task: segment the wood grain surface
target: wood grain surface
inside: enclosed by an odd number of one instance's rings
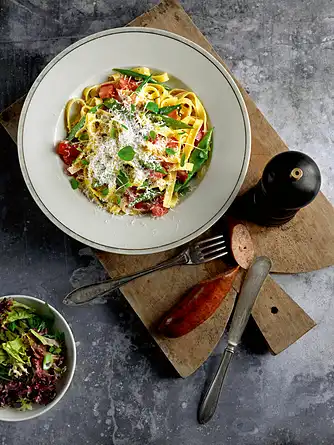
[[[261,290],[254,307],[252,313],[253,318],[260,329],[269,347],[275,355],[287,348],[287,345],[291,344],[298,340],[303,335],[315,326],[316,324],[291,298],[276,282],[268,277],[264,285]]]
[[[186,377],[195,371],[208,357],[218,342],[225,329],[233,308],[236,295],[236,291],[232,288],[220,307],[211,318],[193,331],[182,337],[175,339],[171,339],[161,336],[156,330],[156,325],[166,311],[170,309],[185,292],[200,281],[217,275],[227,269],[223,261],[214,261],[200,266],[179,266],[143,277],[123,287],[122,292],[166,356],[180,375]],[[175,252],[171,252],[148,255],[141,255],[128,257],[123,255],[111,255],[104,252],[98,252],[97,255],[111,277],[132,273],[151,266],[170,257]]]

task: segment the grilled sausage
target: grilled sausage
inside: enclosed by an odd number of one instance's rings
[[[168,337],[175,338],[180,337],[188,333],[207,320],[216,311],[231,288],[234,279],[239,268],[238,266],[212,279],[204,281],[196,285],[175,305],[169,311],[164,317],[160,323],[158,329],[162,334]]]

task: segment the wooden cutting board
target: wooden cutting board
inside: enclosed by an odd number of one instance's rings
[[[182,293],[200,280],[214,276],[224,270],[226,266],[221,260],[203,266],[187,266],[160,272],[140,279],[125,286],[122,290],[124,295],[180,375],[184,377],[195,371],[210,354],[222,335],[231,313],[237,292],[241,282],[241,276],[219,310],[205,323],[197,329],[183,338],[170,340],[159,336],[155,330],[155,325],[161,315],[175,303]],[[322,268],[334,263],[334,227],[330,222],[334,220],[334,210],[323,194],[319,195],[312,205],[301,211],[295,219],[281,228],[268,229],[249,224],[257,249],[257,253],[268,255],[273,260],[273,272],[302,272]],[[294,342],[316,324],[269,276],[254,307],[253,316],[273,353],[278,353]],[[257,181],[267,161],[275,154],[288,149],[240,85],[247,106],[252,126],[252,155],[249,170],[241,191],[246,190]],[[133,21],[129,26],[140,26],[164,29],[177,33],[197,43],[210,52],[224,64],[179,4],[172,0],[165,0],[147,13]],[[97,252],[99,259],[112,277],[129,273],[154,264],[170,256],[174,253],[170,251],[166,253],[146,256],[128,256]],[[18,120],[23,102],[22,98],[3,113],[0,120],[15,141]]]

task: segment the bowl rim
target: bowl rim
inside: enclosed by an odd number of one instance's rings
[[[60,229],[68,235],[80,242],[93,248],[107,252],[131,255],[159,253],[178,247],[187,243],[198,237],[207,230],[224,215],[236,197],[241,187],[246,175],[249,164],[251,152],[251,127],[248,112],[244,99],[240,90],[232,76],[219,60],[199,45],[184,37],[168,31],[146,27],[119,27],[95,33],[81,39],[67,47],[57,55],[49,62],[36,79],[29,91],[26,98],[21,112],[18,129],[18,136],[17,140],[19,160],[22,173],[27,186],[34,200],[45,215]],[[226,201],[208,221],[196,230],[180,239],[163,245],[145,248],[136,249],[115,247],[108,245],[102,244],[77,233],[75,230],[62,223],[48,208],[39,196],[30,178],[28,170],[25,163],[23,147],[23,136],[26,116],[32,99],[36,90],[43,79],[54,66],[65,56],[77,48],[93,40],[99,39],[106,36],[119,33],[131,33],[133,32],[139,32],[165,36],[191,47],[209,60],[218,69],[228,82],[235,96],[241,110],[244,125],[245,137],[244,157],[239,176],[230,195]]]
[[[41,407],[43,408],[37,413],[34,413],[34,411],[26,411],[27,415],[25,418],[17,419],[3,419],[1,415],[1,410],[9,407],[0,408],[0,422],[19,422],[33,419],[42,415],[51,410],[63,397],[69,388],[72,382],[76,367],[76,360],[77,356],[75,340],[71,329],[68,322],[65,319],[60,313],[60,312],[47,302],[36,297],[26,295],[18,294],[13,294],[11,295],[0,296],[0,301],[6,298],[13,298],[11,299],[20,298],[24,298],[38,303],[43,304],[47,303],[50,308],[61,321],[67,326],[69,334],[69,338],[68,339],[72,345],[73,349],[73,357],[71,360],[71,370],[67,369],[68,375],[68,379],[67,384],[63,386],[61,390],[52,401],[52,402],[47,405]]]

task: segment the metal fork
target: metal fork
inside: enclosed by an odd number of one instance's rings
[[[72,291],[64,298],[63,303],[69,306],[80,306],[92,303],[95,299],[105,297],[112,291],[135,279],[156,271],[179,265],[195,265],[205,263],[224,256],[228,254],[223,235],[219,235],[190,245],[178,255],[154,266],[128,276],[117,279],[112,279],[102,282],[94,284],[82,286]]]

